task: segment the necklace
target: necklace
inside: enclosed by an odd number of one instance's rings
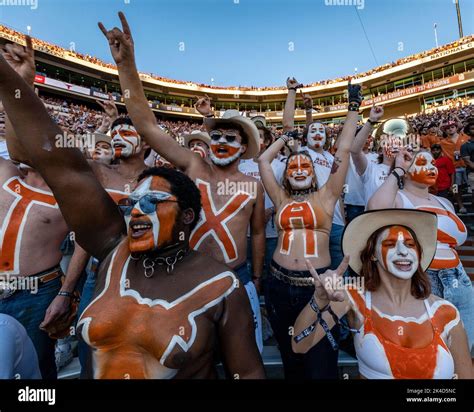
[[[308,189],[302,190],[291,190],[290,194],[292,198],[293,198],[298,201],[300,201],[304,199],[306,195],[316,192],[318,190],[317,189],[313,187]]]
[[[166,265],[167,274],[170,274],[174,269],[175,265],[183,259],[189,252],[190,250],[187,246],[186,248],[180,249],[173,255],[164,257],[159,256],[154,258],[150,257],[145,257],[142,264],[144,269],[144,276],[147,278],[151,278],[154,274],[156,265]],[[132,257],[133,260],[139,260],[139,257]]]

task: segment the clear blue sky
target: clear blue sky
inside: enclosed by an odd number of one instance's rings
[[[306,83],[353,73],[355,67],[360,72],[377,66],[354,7],[325,5],[332,0],[37,0],[38,6],[36,10],[23,6],[0,6],[0,22],[24,32],[29,24],[32,28],[32,35],[67,48],[74,41],[77,51],[94,55],[106,61],[112,61],[107,44],[96,23],[102,20],[108,29],[120,23],[116,14],[120,9],[126,13],[135,39],[137,62],[140,70],[182,80],[189,80],[210,84],[212,77],[215,85],[243,85],[268,86],[284,84],[286,76],[293,75],[300,81]],[[433,23],[437,23],[439,43],[444,44],[458,38],[457,20],[453,0],[365,0],[364,8],[358,11],[370,40],[378,63],[382,64],[435,46]],[[460,0],[465,35],[474,33],[474,0]],[[180,42],[184,43],[185,51],[180,50]],[[291,42],[295,49],[290,52]]]

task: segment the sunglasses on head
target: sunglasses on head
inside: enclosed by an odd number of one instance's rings
[[[144,195],[138,198],[132,196],[119,200],[118,205],[125,217],[126,216],[130,216],[137,203],[139,203],[140,208],[142,212],[146,214],[150,214],[156,211],[157,204],[168,201],[173,202],[177,202],[177,199],[170,199],[173,197],[170,193],[162,192],[155,192]]]
[[[226,133],[224,134],[218,131],[214,131],[210,133],[210,137],[212,141],[218,141],[223,137],[230,143],[234,142],[236,140],[237,136],[236,134],[228,133]]]

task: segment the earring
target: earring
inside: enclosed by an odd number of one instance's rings
[[[369,259],[374,262],[378,261],[378,259],[374,256],[373,256]]]

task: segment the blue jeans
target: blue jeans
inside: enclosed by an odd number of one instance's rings
[[[427,270],[426,272],[430,278],[432,289],[432,293],[452,303],[458,310],[468,338],[470,351],[472,351],[474,340],[474,292],[471,281],[464,269],[461,263],[456,268],[436,270]]]
[[[344,230],[344,226],[335,224],[332,224],[330,235],[329,249],[331,260],[330,269],[335,270],[343,260],[342,245],[342,234]]]
[[[314,286],[304,287],[289,285],[271,275],[265,281],[264,286],[266,307],[269,320],[276,339],[283,363],[285,379],[291,380],[296,379],[338,379],[338,351],[333,349],[326,336],[305,354],[297,354],[293,352],[291,345],[290,327],[294,326],[296,320],[300,313],[310,300],[314,292]],[[335,340],[339,341],[339,326],[335,325],[331,330]],[[294,276],[291,271],[287,271],[288,276]],[[306,276],[310,276],[309,271]]]
[[[346,204],[346,212],[347,224],[351,221],[356,217],[363,213],[365,209],[365,206],[354,205]]]
[[[19,290],[11,296],[3,300],[0,300],[0,313],[4,313],[11,316],[20,322],[25,328],[37,352],[40,370],[43,379],[57,379],[57,372],[55,360],[55,346],[56,340],[50,338],[47,333],[38,328],[44,319],[46,311],[49,306],[61,288],[61,278],[59,277],[44,284],[39,283],[37,293],[33,294],[28,290]]]
[[[87,278],[85,280],[81,295],[81,299],[78,310],[77,320],[78,320],[88,305],[91,303],[95,289],[97,278],[97,273],[86,268]],[[89,346],[83,339],[79,338],[78,341],[78,355],[82,370],[85,370],[88,356],[89,356],[90,348]]]

